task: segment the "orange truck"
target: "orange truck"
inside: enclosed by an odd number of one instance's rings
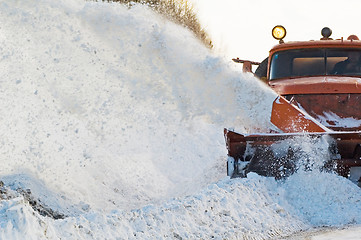
[[[328,146],[327,153],[323,155],[324,161],[320,170],[333,171],[355,182],[361,182],[361,42],[354,34],[345,39],[335,39],[330,38],[332,32],[328,27],[321,30],[322,38],[318,40],[289,42],[283,42],[286,32],[285,27],[277,26],[272,29],[272,35],[280,42],[270,50],[269,55],[262,63],[233,59],[236,62],[243,63],[243,71],[251,72],[252,65],[259,65],[255,72],[256,76],[264,81],[278,94],[272,105],[271,123],[279,130],[261,134],[246,134],[238,133],[229,129],[224,129],[225,138],[228,151],[227,174],[231,177],[246,177],[248,172],[255,172],[261,175],[282,178],[291,175],[300,168],[306,169],[312,165],[311,160],[304,156],[302,165],[298,162],[302,158],[300,154],[305,151],[300,144],[293,144],[305,137],[311,141],[326,141]]]

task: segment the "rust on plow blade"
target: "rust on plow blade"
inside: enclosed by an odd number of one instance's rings
[[[286,177],[290,175],[296,171],[298,167],[297,163],[303,150],[300,141],[302,142],[304,138],[310,139],[312,146],[312,141],[323,141],[328,148],[322,164],[322,169],[337,172],[340,176],[348,177],[351,168],[356,167],[361,167],[361,132],[333,132],[311,133],[264,134],[243,135],[227,129],[223,129],[228,151],[227,174],[230,178],[239,177],[246,177],[247,173],[254,172],[263,176],[270,176],[278,179]]]

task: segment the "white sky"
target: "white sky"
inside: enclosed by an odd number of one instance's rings
[[[361,1],[357,0],[338,1],[332,0],[305,0],[301,1],[277,0],[189,0],[194,4],[194,8],[198,13],[202,24],[210,35],[213,40],[216,50],[230,58],[237,57],[250,60],[260,61],[267,55],[270,48],[278,43],[271,35],[272,28],[276,25],[283,25],[287,31],[287,35],[284,41],[308,40],[318,40],[321,36],[321,29],[326,26],[331,28],[333,32],[331,37],[336,38],[347,37],[353,33],[361,37],[361,28],[357,27],[360,21],[361,9]]]

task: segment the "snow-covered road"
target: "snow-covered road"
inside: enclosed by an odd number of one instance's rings
[[[346,227],[334,228],[327,228],[315,229],[308,231],[294,234],[288,237],[284,238],[281,239],[283,240],[302,240],[306,239],[313,240],[341,240],[339,239],[346,240],[356,240],[361,239],[361,227],[349,226],[344,226]]]

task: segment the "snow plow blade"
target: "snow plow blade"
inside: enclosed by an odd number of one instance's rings
[[[278,179],[286,177],[297,171],[297,162],[300,158],[299,151],[302,151],[302,147],[298,144],[301,138],[306,138],[317,141],[325,141],[328,147],[327,158],[324,162],[322,167],[323,169],[337,172],[340,176],[349,177],[351,167],[360,169],[361,165],[361,132],[347,132],[293,133],[261,134],[245,135],[237,133],[228,129],[224,129],[224,134],[228,151],[227,171],[227,175],[232,178],[239,177],[246,177],[247,173],[254,172],[260,175],[274,177]]]

